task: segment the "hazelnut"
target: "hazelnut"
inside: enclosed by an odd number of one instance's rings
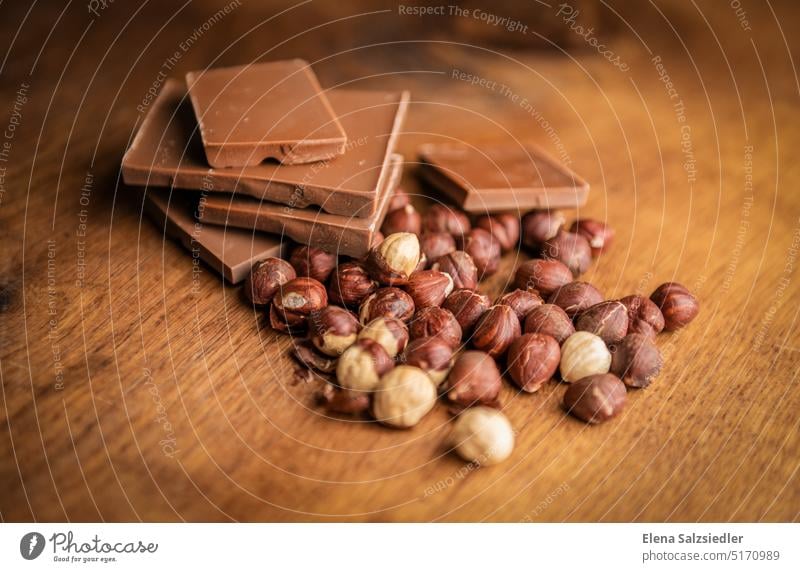
[[[639,295],[631,295],[623,298],[619,301],[626,307],[628,314],[628,329],[627,333],[642,333],[652,337],[661,332],[664,328],[664,318],[659,308],[649,299]]]
[[[391,317],[396,318],[404,322],[410,320],[414,313],[415,309],[414,301],[408,293],[396,287],[387,287],[379,289],[365,299],[362,303],[359,309],[359,319],[362,324],[366,324],[379,317]]]
[[[548,296],[557,289],[573,280],[573,276],[570,270],[562,263],[556,260],[544,259],[533,259],[523,262],[517,269],[514,280],[514,287],[521,289],[535,289],[543,296]]]
[[[292,252],[289,261],[299,277],[310,277],[320,282],[325,282],[329,277],[336,265],[337,261],[337,256],[329,253],[317,247],[305,246],[298,246]]]
[[[401,285],[407,283],[409,277],[416,269],[420,260],[420,247],[418,238],[415,234],[402,232],[389,235],[377,246],[370,250],[367,262],[367,268],[373,278],[384,285]]]
[[[671,281],[660,286],[651,294],[650,298],[662,312],[666,331],[674,331],[687,325],[696,317],[699,311],[699,305],[696,299],[685,286]]]
[[[562,308],[571,318],[575,318],[579,314],[590,307],[603,301],[603,295],[598,289],[589,283],[576,281],[566,284],[551,294],[548,299],[548,303],[556,305]]]
[[[382,376],[395,366],[391,356],[387,353],[383,346],[373,339],[359,339],[342,353],[337,362],[336,371],[337,382],[343,388],[360,391],[373,391],[377,386]]]
[[[503,253],[510,251],[515,248],[519,241],[520,233],[520,221],[518,216],[508,213],[494,215],[484,215],[478,218],[475,226],[488,231],[498,243]]]
[[[269,304],[282,285],[296,277],[295,269],[287,262],[279,258],[268,258],[256,263],[253,267],[245,282],[243,292],[248,301],[256,305],[265,305]]]
[[[394,192],[392,196],[389,201],[387,212],[390,212],[404,207],[410,203],[410,196],[403,189],[397,188]]]
[[[306,367],[326,374],[334,373],[337,365],[337,360],[330,357],[319,352],[309,339],[304,339],[300,340],[293,337],[293,357]]]
[[[298,277],[288,282],[281,287],[280,291],[273,299],[273,305],[278,311],[294,313],[303,316],[308,316],[312,313],[320,310],[329,304],[325,287],[316,279],[308,277]]]
[[[524,329],[525,333],[536,333],[551,336],[561,345],[569,336],[576,332],[571,320],[564,310],[557,306],[550,304],[545,304],[535,307],[528,313],[524,325]]]
[[[449,274],[452,278],[454,282],[454,288],[460,289],[465,288],[471,290],[476,290],[478,283],[478,271],[476,266],[470,255],[463,251],[455,251],[435,260],[431,268]]]
[[[273,298],[273,302],[270,306],[269,315],[270,326],[277,331],[288,334],[295,334],[304,331],[307,326],[307,316],[295,312],[278,309],[275,304],[275,298]]]
[[[490,466],[501,462],[511,455],[514,445],[514,431],[508,419],[501,411],[488,407],[476,407],[465,410],[456,419],[450,441],[455,450],[464,460],[483,466]]]
[[[530,333],[517,338],[511,345],[508,352],[507,361],[510,376],[519,388],[527,392],[532,393],[537,391],[542,385],[553,377],[558,368],[561,356],[559,344],[553,337],[544,334]]]
[[[462,241],[461,250],[469,254],[475,264],[480,277],[490,276],[496,272],[499,266],[501,252],[499,244],[488,231],[478,228],[474,228],[466,235]]]
[[[429,264],[442,256],[452,253],[456,250],[456,244],[452,235],[444,232],[425,232],[420,238],[421,250]]]
[[[341,307],[333,306],[328,306],[317,312],[313,313],[308,319],[310,338],[315,347],[321,352],[330,356],[339,356],[356,341],[359,328],[359,323],[355,315]]]
[[[522,241],[524,245],[536,251],[540,249],[545,242],[555,237],[561,230],[565,223],[565,219],[562,213],[555,211],[540,210],[528,212],[522,219],[521,226]]]
[[[516,314],[511,307],[504,305],[494,305],[487,310],[478,321],[471,339],[472,346],[479,350],[484,351],[495,358],[502,356],[514,340],[521,335],[521,326]]]
[[[663,362],[660,352],[650,337],[645,334],[638,334],[634,333],[628,335],[618,344],[613,347],[610,371],[619,377],[628,387],[642,388],[647,387],[660,372]]]
[[[382,377],[374,394],[373,411],[375,418],[380,422],[394,427],[406,428],[414,426],[432,409],[435,404],[437,396],[435,387],[432,381],[421,369],[408,365],[400,365],[391,370]]]
[[[494,304],[507,305],[513,309],[521,323],[524,321],[528,313],[535,307],[544,304],[541,296],[534,290],[528,290],[516,289],[501,296]]]
[[[405,288],[412,298],[417,309],[433,306],[440,306],[453,290],[453,280],[449,274],[435,270],[422,270],[412,274]]]
[[[597,424],[607,421],[622,411],[627,401],[627,392],[624,384],[614,375],[606,373],[592,375],[582,378],[569,386],[564,394],[563,405],[566,411],[576,417],[590,424]]]
[[[581,331],[573,334],[562,343],[560,370],[562,380],[566,382],[573,382],[590,375],[608,373],[611,361],[611,354],[601,338],[588,332]]]
[[[628,328],[628,313],[626,307],[619,301],[605,301],[591,306],[579,315],[575,324],[576,330],[589,332],[599,336],[608,345],[621,341],[626,335]]]
[[[462,334],[469,334],[478,320],[490,306],[490,301],[488,296],[479,293],[472,290],[462,289],[452,291],[445,301],[442,307],[450,311],[454,316],[462,329]]]
[[[457,359],[451,370],[446,382],[447,396],[449,400],[462,407],[468,407],[480,405],[497,405],[502,383],[501,374],[494,360],[489,354],[479,351],[465,351]]]
[[[409,329],[411,339],[417,339],[429,337],[437,337],[448,343],[453,349],[461,345],[462,331],[458,322],[450,311],[439,307],[432,306],[424,308],[417,312],[410,324]]]
[[[453,364],[453,350],[449,343],[437,337],[429,337],[412,340],[407,346],[403,355],[403,362],[409,365],[418,367],[428,375],[436,386],[441,385],[446,378]]]
[[[365,325],[358,336],[359,340],[366,339],[370,339],[375,341],[381,345],[392,359],[404,349],[409,340],[409,335],[408,330],[403,322],[395,318],[387,317],[379,317]]]
[[[430,232],[445,232],[450,234],[457,238],[462,237],[468,233],[471,227],[469,220],[465,213],[451,208],[441,204],[433,204],[425,213],[423,217],[423,230]]]
[[[592,252],[592,256],[596,257],[607,248],[609,247],[613,240],[615,233],[611,227],[600,221],[589,219],[580,219],[573,222],[570,228],[570,232],[582,235],[588,240]]]
[[[325,384],[318,397],[320,401],[330,413],[357,414],[368,410],[370,405],[370,397],[368,393],[333,387],[331,384]]]
[[[357,306],[368,296],[377,290],[379,284],[370,277],[366,269],[362,263],[353,261],[338,265],[331,278],[328,290],[329,298],[331,302],[351,307]]]
[[[543,243],[541,250],[542,257],[561,261],[568,267],[574,276],[578,276],[588,270],[592,260],[591,248],[587,239],[583,236],[578,234],[562,231],[552,238]]]
[[[387,236],[399,232],[412,233],[418,235],[421,229],[421,216],[411,204],[406,204],[405,206],[388,212],[385,216],[381,229],[382,233]]]

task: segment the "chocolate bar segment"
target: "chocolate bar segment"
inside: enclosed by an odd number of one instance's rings
[[[511,142],[486,144],[475,146],[459,143],[427,144],[419,147],[420,164],[419,175],[441,192],[445,197],[468,212],[481,213],[519,210],[523,211],[535,208],[576,208],[585,204],[588,197],[589,184],[568,168],[559,163],[533,144],[528,143]]]
[[[307,62],[299,59],[289,60],[189,72],[186,77],[190,98],[199,126],[207,162],[214,167],[231,167],[257,165],[269,157],[286,164],[305,163],[332,158],[343,153],[347,137],[316,77]]]
[[[207,194],[198,210],[200,220],[207,223],[244,228],[250,232],[254,229],[282,235],[300,243],[318,247],[329,252],[356,257],[364,256],[371,247],[383,221],[391,197],[399,182],[402,172],[403,156],[394,155],[392,175],[381,192],[379,208],[370,218],[358,218],[354,212],[352,217],[330,214],[310,209],[298,209],[257,200],[252,198],[217,194]]]
[[[166,235],[182,243],[187,250],[199,253],[199,257],[231,283],[236,284],[245,279],[256,262],[271,257],[283,257],[289,243],[277,236],[234,228],[226,228],[198,222],[195,218],[197,200],[195,196],[187,193],[171,193],[165,189],[151,189],[146,191],[145,208],[158,227],[163,229]]]
[[[174,186],[179,188],[236,193],[300,208],[315,205],[329,213],[366,218],[372,216],[376,210],[378,193],[390,175],[390,159],[408,105],[409,93],[334,90],[329,93],[329,98],[350,136],[345,154],[333,160],[306,165],[282,165],[275,163],[263,163],[254,167],[215,169],[207,166],[193,113],[186,99],[186,89],[176,81],[168,80],[157,97],[122,162],[123,178],[127,184],[146,186]]]

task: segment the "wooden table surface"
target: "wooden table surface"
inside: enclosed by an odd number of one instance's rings
[[[565,21],[570,49],[523,50],[517,37],[512,45],[472,41],[449,30],[447,18],[400,15],[396,3],[321,3],[268,5],[243,0],[226,3],[113,2],[90,14],[85,5],[2,4],[2,120],[0,208],[0,376],[0,517],[4,521],[262,521],[351,520],[364,521],[758,521],[797,520],[800,515],[800,343],[798,339],[800,218],[800,168],[795,157],[800,139],[797,12],[789,3],[752,2],[739,14],[725,2],[614,3],[601,9],[608,24],[592,32],[605,48],[596,49]],[[701,316],[683,332],[658,337],[667,365],[651,388],[630,393],[628,409],[617,420],[592,428],[565,416],[559,407],[564,387],[554,382],[535,395],[519,395],[508,386],[503,391],[504,408],[518,433],[514,455],[501,466],[474,471],[446,450],[450,419],[442,404],[412,431],[397,431],[359,420],[332,420],[313,404],[314,383],[295,383],[288,338],[277,334],[207,267],[193,274],[192,257],[144,218],[134,193],[119,181],[119,162],[147,104],[148,89],[193,68],[300,56],[312,62],[323,85],[411,90],[413,100],[398,149],[407,157],[404,188],[421,192],[412,174],[415,149],[422,142],[447,138],[468,140],[517,137],[535,140],[582,174],[593,186],[582,215],[605,219],[617,229],[617,244],[585,276],[611,298],[654,289],[661,281],[678,280],[692,289],[702,303]],[[524,255],[509,255],[485,291],[499,293]],[[454,68],[486,81],[476,84],[454,77]]]

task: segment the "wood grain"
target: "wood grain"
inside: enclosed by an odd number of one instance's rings
[[[710,521],[797,520],[800,513],[800,416],[797,259],[800,242],[800,171],[794,156],[800,141],[795,10],[790,2],[747,5],[748,31],[726,3],[613,3],[617,37],[599,27],[596,32],[630,68],[623,72],[580,40],[566,50],[511,50],[456,35],[445,21],[399,16],[396,4],[312,2],[276,16],[287,4],[242,3],[197,35],[224,3],[194,2],[180,10],[150,3],[113,3],[94,17],[84,6],[3,5],[3,124],[17,123],[6,149],[0,205],[0,376],[0,516],[5,521],[259,521],[352,520],[365,521]],[[650,290],[673,278],[688,285],[701,300],[702,314],[688,329],[658,339],[667,360],[662,376],[648,390],[631,392],[628,410],[613,422],[592,429],[564,415],[559,406],[564,388],[554,382],[535,395],[519,395],[508,386],[502,396],[519,441],[511,460],[491,469],[471,470],[446,450],[450,419],[442,405],[412,431],[393,431],[364,421],[328,418],[313,404],[314,383],[295,383],[288,338],[277,335],[207,268],[193,274],[190,255],[154,230],[133,194],[119,182],[119,161],[141,117],[137,109],[161,71],[178,77],[194,68],[300,56],[312,61],[323,85],[411,90],[412,102],[399,149],[409,159],[404,188],[424,194],[411,173],[418,144],[451,138],[473,141],[510,136],[534,140],[589,180],[593,189],[582,215],[605,219],[617,229],[617,244],[585,276],[610,298]],[[483,289],[496,296],[524,254],[505,256],[501,270]],[[509,88],[505,91],[452,78],[454,68]],[[672,98],[653,59],[659,57],[677,92]]]

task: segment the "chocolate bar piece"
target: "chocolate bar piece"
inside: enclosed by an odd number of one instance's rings
[[[198,122],[207,161],[213,167],[231,167],[257,165],[269,157],[286,164],[305,163],[332,158],[344,152],[347,136],[308,63],[299,59],[289,60],[189,72],[186,77],[190,97]]]
[[[419,148],[420,163],[419,174],[451,201],[466,211],[474,213],[557,208],[576,208],[586,203],[589,190],[589,184],[568,168],[556,161],[535,145],[510,142],[474,146],[458,143],[426,144]]]
[[[173,186],[188,189],[231,192],[301,208],[314,205],[329,213],[366,218],[374,215],[379,190],[390,175],[390,159],[408,103],[409,93],[334,90],[329,93],[330,100],[350,135],[346,153],[335,160],[307,165],[285,165],[266,163],[252,167],[213,170],[206,165],[192,110],[185,98],[185,89],[177,81],[168,80],[157,97],[122,162],[122,172],[125,183],[143,186]]]
[[[204,222],[248,229],[249,233],[254,229],[283,235],[299,243],[318,247],[329,252],[356,257],[364,256],[373,244],[387,210],[389,201],[401,178],[403,157],[396,154],[393,158],[392,176],[381,191],[379,209],[369,218],[358,218],[354,212],[352,217],[330,214],[310,209],[296,209],[247,197],[212,194],[205,196],[198,211],[200,220]]]
[[[245,279],[256,262],[271,257],[283,257],[289,243],[280,237],[256,232],[233,228],[226,228],[198,222],[194,216],[198,204],[195,196],[185,193],[171,193],[165,189],[148,189],[145,198],[145,207],[157,226],[164,229],[165,234],[181,242],[188,251],[198,253],[199,257],[231,283],[236,284]]]

